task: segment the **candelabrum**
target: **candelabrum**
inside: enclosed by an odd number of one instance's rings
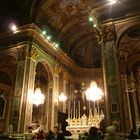
[[[92,108],[94,109],[90,108],[89,110],[89,114],[87,117],[84,113],[81,117],[80,111],[80,106],[79,104],[79,109],[76,109],[75,110],[75,106],[74,104],[74,109],[70,111],[70,107],[69,109],[68,118],[66,121],[68,122],[68,126],[72,127],[73,126],[77,127],[82,126],[80,127],[84,126],[88,126],[89,127],[94,126],[98,128],[99,128],[100,124],[100,123],[104,118],[103,110],[101,109],[100,111],[98,107]],[[75,104],[75,102],[73,103]],[[76,111],[78,110],[78,112]]]

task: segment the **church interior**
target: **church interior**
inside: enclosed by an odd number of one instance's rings
[[[60,126],[63,131],[68,130],[73,132],[71,133],[81,132],[93,125],[100,127],[104,131],[107,126],[116,124],[119,132],[126,133],[133,127],[136,131],[140,124],[140,7],[140,0],[21,0],[23,1],[16,0],[12,1],[2,0],[0,2],[0,133],[5,134],[11,132],[26,133],[28,126],[39,123],[45,132],[53,129],[56,125]]]

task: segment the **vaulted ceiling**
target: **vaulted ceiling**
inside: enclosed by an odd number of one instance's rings
[[[125,0],[119,0],[115,5],[109,5],[109,0],[29,0],[20,0],[22,1],[16,0],[12,1],[6,0],[0,0],[0,31],[8,30],[8,24],[12,22],[16,23],[20,26],[29,23],[33,22],[37,24],[42,30],[46,30],[48,35],[53,35],[52,39],[59,42],[60,48],[64,50],[64,52],[74,60],[77,65],[88,68],[91,67],[101,67],[101,57],[100,48],[97,42],[93,28],[92,22],[91,24],[88,19],[93,10],[99,18],[101,23],[105,22],[107,20],[112,19],[116,21],[130,13],[139,12],[140,0]],[[139,27],[129,30],[120,42],[120,43],[124,44],[126,40],[131,42],[133,44],[137,38],[138,41],[140,37],[140,28]],[[134,51],[137,46],[136,44],[135,47],[131,48]]]

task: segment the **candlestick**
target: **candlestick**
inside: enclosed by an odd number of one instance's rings
[[[97,100],[97,102],[98,114],[98,116],[100,111],[99,110],[99,100]]]
[[[75,100],[74,102],[74,119],[75,117]]]
[[[78,118],[77,115],[77,108],[76,111],[76,120]]]
[[[72,120],[72,108],[71,110],[71,116],[70,114]]]
[[[78,104],[79,116],[79,120],[80,118],[80,102],[79,100]]]

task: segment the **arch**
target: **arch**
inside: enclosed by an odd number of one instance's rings
[[[52,84],[53,78],[52,68],[51,68],[49,63],[44,60],[45,61],[39,61],[36,66],[36,70],[35,83],[35,90],[38,86],[40,88],[42,93],[44,94],[45,98],[44,102],[43,104],[39,104],[39,106],[38,107],[34,105],[33,104],[32,120],[34,122],[38,121],[41,125],[43,125],[45,130],[49,129],[48,128],[48,118],[51,120],[52,119],[47,116],[51,116],[48,114],[50,114],[52,110],[50,105],[52,102],[52,95],[50,91],[50,85]],[[38,83],[39,81],[39,85]]]
[[[135,21],[137,22],[131,22],[130,24],[126,25],[123,27],[118,35],[118,37],[116,41],[116,45],[118,49],[119,45],[119,44],[121,40],[126,34],[126,33],[134,27],[140,26],[140,21]]]
[[[129,65],[127,65],[127,72],[129,73],[135,66],[139,65],[140,67],[140,59],[139,54],[140,53],[136,54],[132,57],[131,57],[128,59]]]
[[[10,79],[9,83],[11,80],[11,87],[14,88],[15,84],[16,77],[17,65],[17,61],[15,57],[11,55],[5,55],[1,57],[0,58],[0,72],[5,74],[9,76],[9,81]]]

